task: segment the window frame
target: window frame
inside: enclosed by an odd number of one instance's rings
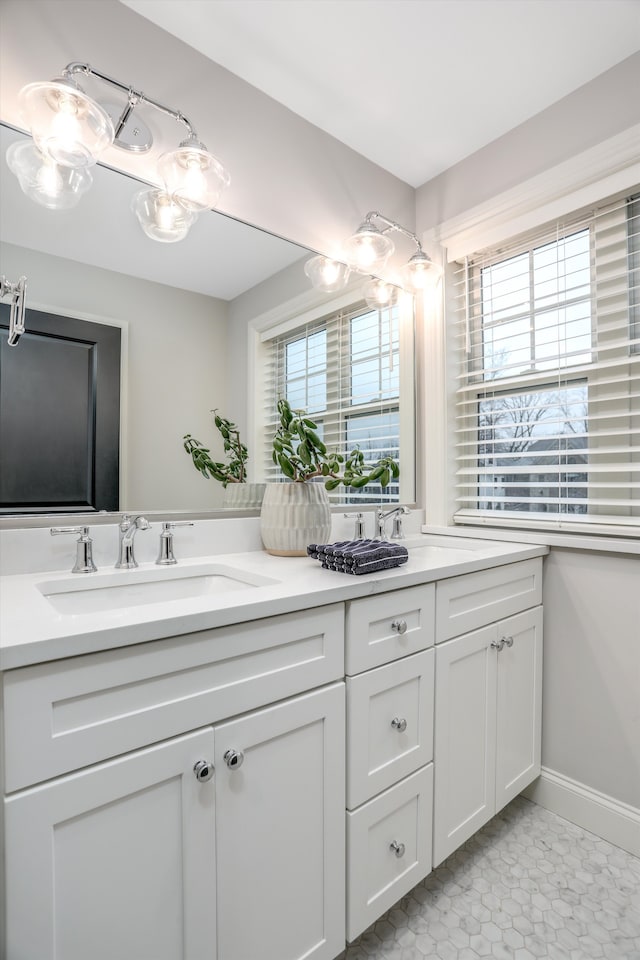
[[[462,358],[457,374],[467,383],[460,389],[449,383],[449,436],[455,460],[470,442],[476,442],[476,456],[464,463],[470,478],[464,483],[456,476],[454,488],[466,501],[465,507],[452,503],[452,522],[459,525],[480,523],[487,527],[504,525],[548,529],[550,524],[580,534],[586,532],[603,532],[635,537],[640,536],[640,519],[634,506],[629,507],[629,515],[616,516],[616,511],[625,506],[623,502],[613,508],[598,505],[594,484],[600,489],[608,485],[623,486],[615,472],[595,471],[590,475],[587,462],[587,513],[571,514],[566,496],[564,506],[553,512],[482,509],[482,474],[471,477],[473,458],[479,469],[482,458],[480,439],[480,409],[482,401],[492,395],[499,395],[499,386],[504,385],[512,394],[544,390],[546,381],[556,389],[570,389],[573,384],[587,383],[587,425],[592,423],[590,408],[603,386],[596,367],[591,363],[558,365],[553,369],[536,369],[535,349],[531,349],[531,365],[527,371],[489,381],[482,376],[485,368],[483,316],[481,307],[468,336],[481,347],[469,365],[467,377],[463,376],[464,362]],[[536,250],[553,241],[554,230],[537,229],[533,238],[501,242],[501,248],[481,262],[466,265],[467,279],[477,291],[481,291],[482,269],[514,258],[528,251],[529,309],[525,312],[531,319],[531,339],[535,343],[537,310],[532,286],[534,275],[533,258]],[[596,225],[589,223],[591,274],[590,284],[591,316],[591,355],[596,354],[607,332],[604,319],[598,327],[598,308],[597,259],[594,255]],[[638,256],[638,245],[632,252],[628,242],[629,204],[634,197],[627,197],[620,207],[619,222],[613,226],[620,232],[619,243],[626,241],[628,254],[627,285],[632,290],[631,254]],[[634,317],[632,300],[629,305],[629,337],[619,347],[621,366],[628,359],[633,365],[633,357],[638,351],[631,342],[639,320]],[[459,397],[463,393],[470,397],[459,440],[452,436],[451,425],[455,426]],[[570,217],[562,234],[563,239],[584,229],[585,223],[578,214],[573,221]],[[603,416],[615,409],[619,417],[620,397],[614,397],[609,405],[600,398],[599,415]],[[601,438],[596,430],[590,431],[588,426],[586,442],[587,456]],[[636,456],[631,449],[619,455],[623,464],[636,464]],[[628,416],[632,420],[639,414],[630,398]],[[629,486],[628,501],[634,503],[634,487]],[[628,485],[633,483],[633,472],[629,470]],[[609,462],[618,462],[614,454]],[[469,505],[475,498],[475,510]],[[575,474],[582,473],[576,464]],[[477,399],[474,413],[473,396]]]

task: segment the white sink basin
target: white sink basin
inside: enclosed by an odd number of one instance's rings
[[[49,581],[38,584],[38,589],[57,612],[70,615],[87,614],[141,605],[161,603],[224,594],[229,592],[276,584],[277,580],[217,563],[206,563],[192,566],[126,570],[104,574],[78,574],[72,579]]]

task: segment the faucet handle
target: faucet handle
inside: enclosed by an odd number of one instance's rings
[[[155,562],[157,565],[172,565],[178,563],[173,552],[173,528],[185,526],[194,526],[194,523],[190,521],[162,521],[162,531],[160,535],[160,547],[158,557]]]
[[[364,515],[361,511],[357,513],[344,513],[345,518],[355,519],[355,525],[354,540],[365,539],[365,532]]]
[[[76,560],[71,572],[74,573],[87,573],[96,572],[97,568],[93,562],[92,553],[92,546],[93,542],[89,534],[89,526],[79,526],[75,527],[56,527],[50,528],[51,537],[63,534],[79,534],[76,549]]]
[[[399,507],[393,517],[392,532],[390,538],[396,540],[405,538],[402,525],[402,516],[410,513],[410,511],[406,506]]]

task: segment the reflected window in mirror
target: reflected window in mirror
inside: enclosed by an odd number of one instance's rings
[[[382,489],[377,482],[358,489],[340,486],[328,495],[333,504],[406,503],[415,501],[415,423],[413,298],[407,297],[387,308],[372,309],[352,294],[352,302],[343,302],[332,309],[327,304],[299,326],[292,320],[272,335],[264,331],[264,384],[265,388],[263,474],[268,482],[283,479],[281,470],[273,463],[271,441],[278,421],[277,401],[285,397],[293,409],[303,409],[317,425],[317,433],[329,450],[346,455],[356,447],[362,451],[367,465],[373,465],[382,458],[391,457],[400,463],[400,478]]]

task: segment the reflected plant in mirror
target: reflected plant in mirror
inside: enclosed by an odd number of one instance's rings
[[[207,479],[217,480],[225,489],[228,484],[246,483],[246,473],[248,458],[248,451],[246,446],[241,440],[239,430],[234,423],[218,414],[217,410],[213,410],[215,425],[222,438],[224,451],[227,456],[225,462],[214,461],[210,455],[210,449],[189,434],[184,435],[183,440],[184,450],[191,456],[194,467]]]

